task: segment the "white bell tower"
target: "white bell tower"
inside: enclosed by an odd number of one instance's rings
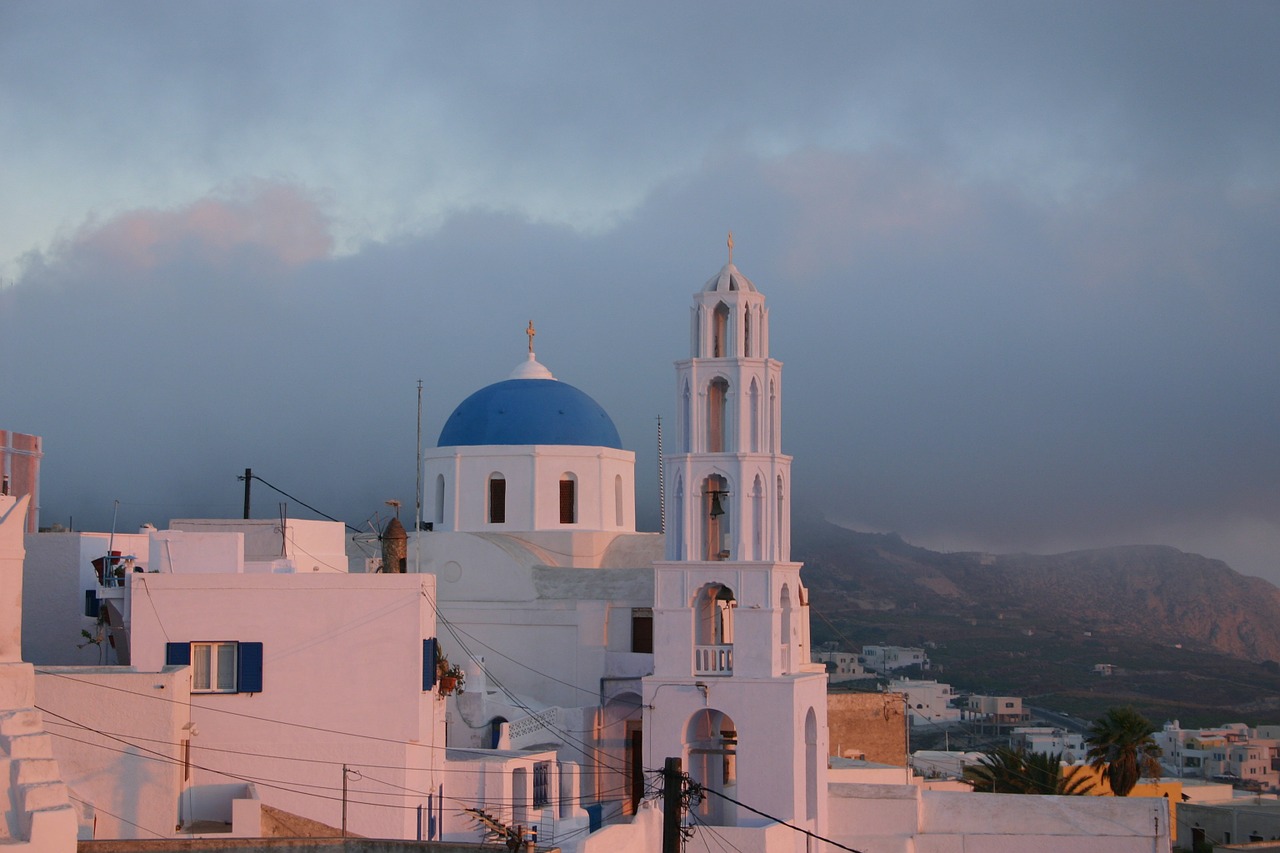
[[[823,665],[809,663],[809,610],[799,564],[790,562],[790,457],[780,453],[781,363],[769,357],[769,315],[763,294],[732,264],[732,235],[729,262],[693,297],[690,358],[677,362],[677,452],[665,454],[666,560],[655,563],[654,674],[644,679],[646,767],[661,767],[666,757],[681,757],[686,771],[712,793],[699,808],[701,822],[745,827],[766,825],[769,821],[733,804],[734,800],[817,833],[825,829],[827,748],[826,677]]]

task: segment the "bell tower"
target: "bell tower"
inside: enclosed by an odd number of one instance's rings
[[[671,509],[666,555],[669,560],[713,560],[786,562],[789,558],[790,457],[781,454],[781,363],[769,357],[769,314],[763,294],[732,263],[732,243],[730,238],[730,261],[695,295],[691,313],[691,357],[676,363],[678,403],[678,453],[666,455],[666,506]]]
[[[809,662],[809,610],[799,564],[790,561],[790,458],[781,452],[781,363],[770,357],[769,314],[764,295],[733,265],[731,235],[729,262],[694,295],[690,318],[690,357],[676,362],[677,422],[676,452],[664,454],[666,522],[665,560],[655,564],[654,674],[644,679],[646,767],[661,767],[666,757],[682,757],[686,771],[710,791],[697,819],[719,825],[764,826],[764,818],[732,804],[733,799],[816,832],[825,828],[827,743],[825,667]]]

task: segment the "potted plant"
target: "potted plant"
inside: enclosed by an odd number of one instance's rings
[[[464,693],[465,674],[461,667],[455,664],[450,664],[446,659],[442,659],[439,664],[437,673],[440,693],[445,697],[454,693],[460,694]]]

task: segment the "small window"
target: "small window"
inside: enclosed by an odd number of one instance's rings
[[[262,691],[262,643],[248,642],[220,641],[216,642],[168,643],[166,647],[166,665],[190,665],[192,669],[192,693],[256,693]]]
[[[500,474],[492,474],[489,480],[489,494],[488,521],[492,524],[505,524],[505,508],[506,482],[504,477]]]
[[[550,805],[551,761],[540,761],[533,764],[533,809],[545,809]]]
[[[632,610],[631,625],[631,652],[653,654],[653,614],[650,608],[636,608]]]
[[[218,692],[227,693],[236,691],[236,643],[195,643],[192,647],[192,663],[193,669],[192,692]]]
[[[560,512],[560,524],[576,524],[576,482],[572,474],[566,474],[559,482]]]

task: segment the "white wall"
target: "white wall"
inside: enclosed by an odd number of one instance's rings
[[[442,523],[436,523],[437,530],[509,532],[568,529],[625,532],[635,531],[634,480],[634,452],[601,447],[536,445],[532,446],[476,446],[433,448],[426,452],[424,466],[425,520],[432,521],[442,515],[436,508],[436,484],[439,474],[445,477],[445,497]],[[559,482],[564,472],[572,472],[577,478],[578,519],[574,525],[561,525],[559,511]],[[488,523],[488,479],[493,472],[500,472],[506,480],[506,523]],[[617,523],[615,481],[621,476],[622,524]]]
[[[180,795],[183,787],[183,740],[189,736],[188,676],[185,668],[171,667],[159,673],[138,673],[122,667],[40,667],[36,673],[36,693],[62,774],[89,825],[81,827],[81,839],[96,839],[174,837],[179,818]]]
[[[190,715],[200,734],[191,741],[196,787],[254,781],[263,802],[335,826],[341,822],[342,764],[356,768],[361,778],[349,780],[348,824],[352,833],[377,837],[416,838],[416,806],[447,780],[439,772],[444,747],[443,702],[436,693],[422,691],[422,639],[435,636],[434,579],[423,575],[359,575],[315,573],[291,575],[134,575],[130,577],[133,659],[139,671],[157,672],[164,666],[166,642],[233,641],[264,643],[262,693],[192,694]]]

